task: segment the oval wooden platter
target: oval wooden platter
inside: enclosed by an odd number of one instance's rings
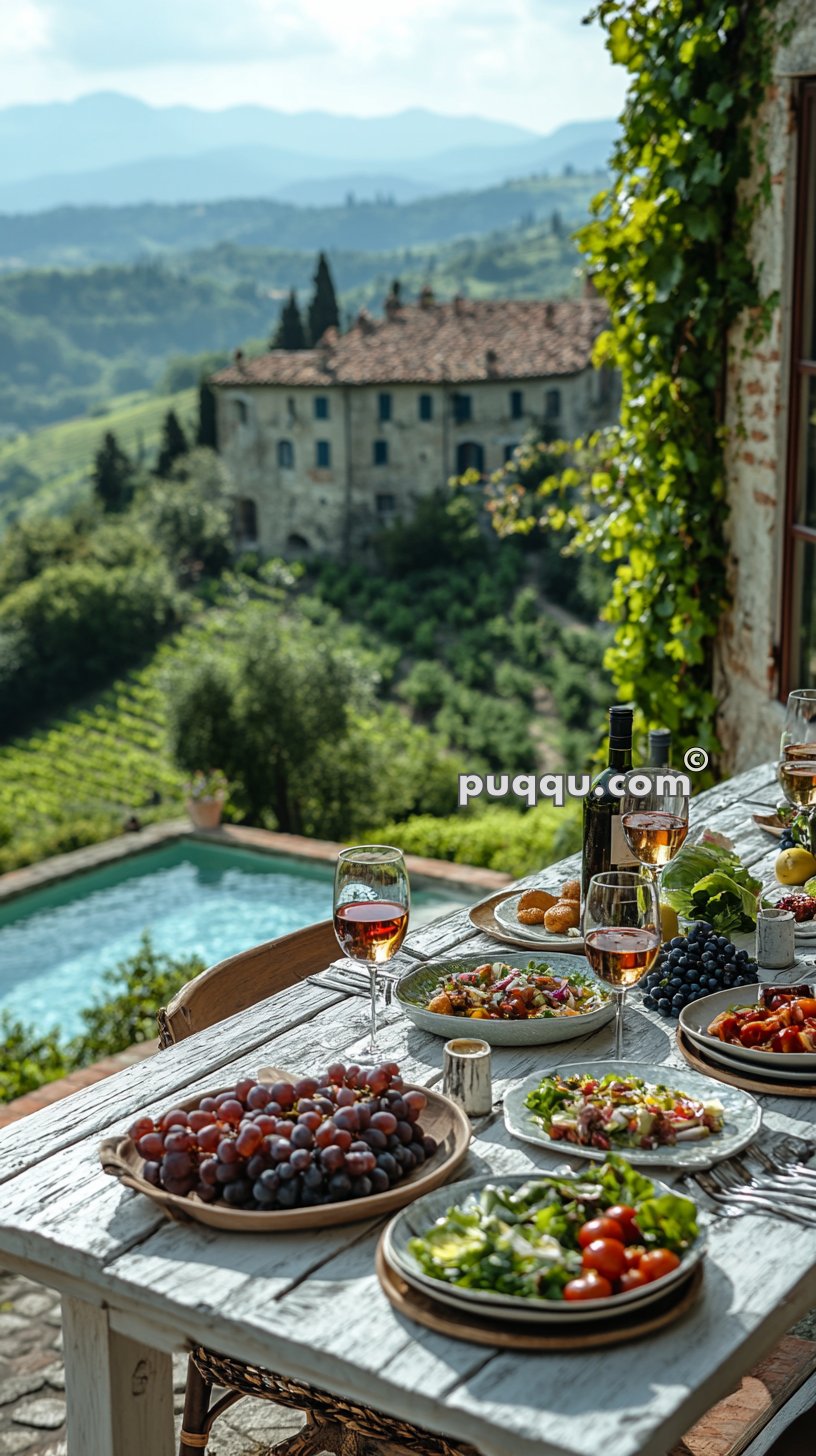
[[[786,1083],[739,1070],[733,1071],[706,1057],[697,1046],[684,1035],[682,1028],[678,1026],[676,1033],[676,1043],[685,1060],[696,1070],[713,1079],[749,1092],[783,1097],[816,1098],[816,1078],[812,1086],[807,1083]]]
[[[226,1231],[256,1233],[320,1228],[367,1220],[396,1212],[414,1199],[444,1184],[466,1156],[472,1132],[467,1116],[458,1105],[436,1091],[406,1083],[406,1088],[423,1092],[428,1102],[420,1120],[423,1132],[434,1137],[438,1144],[437,1152],[387,1192],[353,1200],[285,1210],[234,1209],[221,1202],[207,1205],[194,1195],[176,1196],[152,1185],[142,1177],[143,1161],[130,1138],[109,1138],[100,1145],[100,1160],[105,1171],[118,1178],[122,1184],[152,1199],[168,1217],[181,1222],[195,1222]],[[204,1096],[216,1096],[230,1088],[219,1088],[173,1104],[186,1111],[195,1109]],[[269,1068],[274,1080],[298,1080],[291,1073]]]
[[[688,1282],[640,1314],[624,1315],[612,1325],[597,1326],[571,1323],[568,1331],[556,1329],[551,1323],[546,1329],[506,1322],[489,1321],[465,1308],[461,1312],[439,1303],[408,1284],[386,1259],[382,1237],[376,1251],[376,1271],[381,1285],[390,1302],[399,1313],[428,1329],[455,1339],[501,1349],[538,1352],[567,1351],[606,1347],[649,1336],[680,1319],[695,1302],[702,1284],[703,1266],[699,1264]]]
[[[497,920],[495,910],[498,905],[517,894],[518,890],[505,890],[483,900],[469,910],[468,917],[473,927],[500,942],[535,953],[543,953],[555,951],[580,954],[584,948],[583,937],[553,936],[546,940],[535,940],[515,935]],[[551,903],[556,904],[557,896],[550,894]]]

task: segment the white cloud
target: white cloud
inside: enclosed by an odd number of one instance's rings
[[[158,104],[185,103],[215,108],[252,101],[291,111],[318,108],[372,116],[418,105],[450,113],[473,113],[511,120],[537,131],[548,131],[563,121],[611,115],[620,108],[625,77],[607,58],[599,28],[580,24],[589,0],[137,0],[0,0],[0,97],[3,103],[68,98],[97,89],[118,89]]]
[[[0,62],[13,58],[29,57],[48,48],[50,34],[49,17],[45,8],[31,0],[0,0]]]

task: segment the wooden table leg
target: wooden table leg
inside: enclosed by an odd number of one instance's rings
[[[63,1297],[62,1309],[66,1387],[68,1456],[169,1456],[173,1456],[175,1446],[171,1357],[110,1329],[107,1312],[76,1298]]]

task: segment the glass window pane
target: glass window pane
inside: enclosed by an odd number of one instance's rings
[[[800,453],[794,512],[794,519],[797,524],[816,529],[816,377],[803,375],[801,382],[801,416],[799,424]]]
[[[807,172],[804,205],[805,219],[803,235],[805,256],[802,260],[802,330],[801,353],[804,359],[816,362],[816,92],[810,91],[801,138],[801,155]]]
[[[792,680],[797,687],[816,687],[816,543],[800,540],[795,542],[793,562],[793,586],[791,636]]]

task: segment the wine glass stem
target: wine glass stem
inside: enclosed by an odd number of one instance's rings
[[[370,1013],[371,1017],[370,1034],[370,1044],[372,1049],[376,1046],[377,1034],[377,970],[375,962],[369,962],[370,988],[370,996],[371,1004]]]
[[[625,991],[615,991],[615,998],[616,1003],[615,1016],[615,1060],[622,1060],[624,1047],[623,1038],[623,1026]]]

